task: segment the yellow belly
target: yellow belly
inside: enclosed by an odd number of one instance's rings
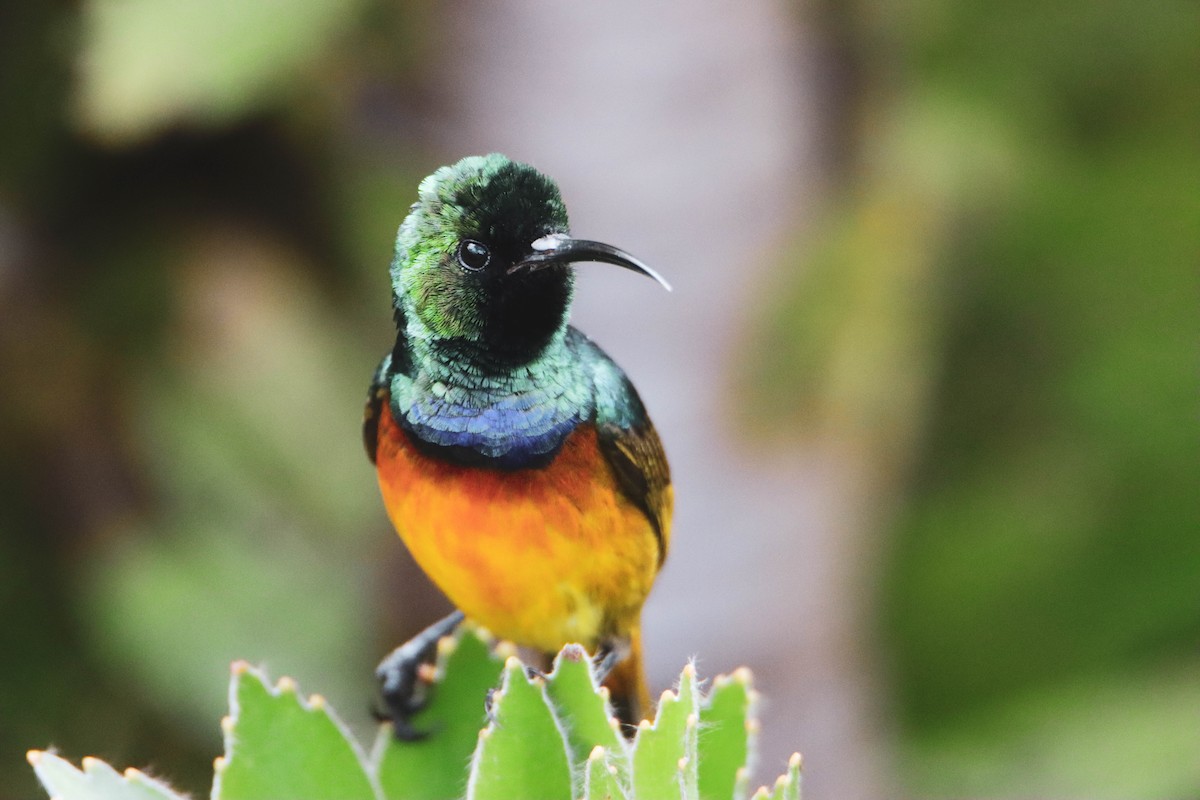
[[[626,499],[599,449],[596,430],[584,425],[572,433],[554,461],[545,468],[509,471],[457,465],[419,453],[393,419],[385,403],[380,423],[376,460],[381,489],[389,517],[417,562],[460,610],[498,636],[552,653],[569,641],[594,648],[602,636],[627,633],[634,627],[658,567],[658,547],[652,526],[643,512]]]

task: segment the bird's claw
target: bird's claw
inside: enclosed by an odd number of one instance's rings
[[[485,716],[488,724],[492,724],[496,722],[494,711],[495,694],[499,690],[496,688],[489,688],[486,693],[484,703]]]
[[[428,684],[421,679],[422,668],[429,663],[434,652],[408,648],[410,642],[394,651],[381,663],[376,672],[381,684],[381,696],[385,708],[377,709],[379,719],[390,721],[397,738],[406,741],[413,741],[424,737],[427,733],[412,726],[411,719],[427,705]]]
[[[385,722],[390,723],[394,735],[398,740],[408,742],[420,741],[429,735],[429,731],[422,730],[412,725],[409,716],[401,716],[395,711],[382,709],[376,705],[371,707],[371,715],[378,722]]]
[[[426,629],[390,653],[377,667],[376,675],[381,685],[381,697],[385,708],[376,710],[377,718],[391,722],[396,738],[405,741],[418,741],[430,733],[414,727],[411,722],[413,717],[426,707],[433,678],[432,667],[437,651],[437,643],[441,637],[449,634],[463,619],[461,612],[456,612]]]
[[[599,647],[592,659],[592,667],[595,678],[597,684],[602,684],[619,661],[624,658],[628,648],[620,648],[606,642]]]

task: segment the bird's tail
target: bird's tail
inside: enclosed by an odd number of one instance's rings
[[[619,721],[624,725],[635,726],[642,720],[652,715],[649,691],[644,669],[640,629],[635,628],[630,634],[630,649],[628,655],[622,660],[615,664],[604,681],[604,686],[608,688],[612,705]]]

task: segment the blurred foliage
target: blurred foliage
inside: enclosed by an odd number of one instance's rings
[[[387,344],[387,329],[367,322],[389,314],[381,263],[415,181],[404,157],[419,141],[394,136],[385,155],[373,143],[374,114],[338,116],[340,107],[396,95],[389,107],[403,106],[421,43],[403,33],[424,8],[296,1],[266,5],[96,2],[75,9],[40,3],[7,4],[0,12],[0,118],[19,121],[0,130],[0,370],[6,386],[0,400],[0,653],[0,796],[34,796],[36,783],[18,765],[19,753],[39,743],[124,763],[152,764],[188,787],[203,787],[220,734],[196,720],[215,719],[225,701],[221,676],[230,659],[287,660],[301,679],[322,686],[365,725],[374,684],[368,666],[424,613],[412,603],[397,604],[415,619],[378,618],[386,571],[405,568],[394,553],[361,446],[359,412],[368,375]]]
[[[1200,71],[1200,12],[1194,4],[1113,2],[1040,6],[921,2],[829,12],[846,42],[858,88],[850,113],[856,142],[842,176],[846,191],[818,232],[789,256],[798,276],[767,324],[756,408],[847,443],[899,506],[882,592],[882,626],[902,732],[901,762],[913,792],[924,795],[1190,796],[1200,792],[1200,592],[1200,505],[1196,501],[1200,459],[1196,428],[1197,256],[1200,239],[1200,83],[1182,78]]]
[[[118,140],[157,131],[169,123],[184,122],[211,125],[230,121],[266,103],[279,101],[304,78],[312,79],[311,61],[349,28],[363,5],[362,0],[291,0],[285,3],[248,3],[235,0],[93,0],[83,6],[80,71],[76,102],[82,124],[103,138]]]

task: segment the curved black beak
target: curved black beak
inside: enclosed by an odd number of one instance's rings
[[[599,242],[572,238],[565,234],[549,234],[532,242],[531,247],[533,252],[528,256],[508,269],[508,275],[524,270],[535,271],[557,264],[581,262],[603,262],[623,267],[652,278],[667,290],[672,291],[669,283],[654,270],[630,254],[613,246]]]

